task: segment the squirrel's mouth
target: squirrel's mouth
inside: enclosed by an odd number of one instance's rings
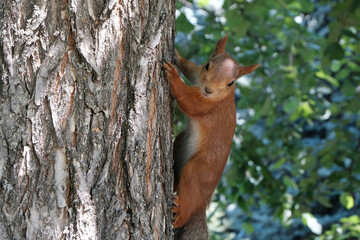
[[[209,97],[207,93],[202,92],[202,95],[207,98]]]

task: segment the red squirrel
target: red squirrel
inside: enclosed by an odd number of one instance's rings
[[[208,239],[205,212],[213,193],[219,182],[229,155],[236,126],[235,89],[234,81],[238,78],[255,70],[260,65],[241,66],[225,52],[226,36],[217,42],[216,47],[205,65],[197,65],[179,55],[177,51],[176,65],[193,86],[189,86],[183,83],[174,65],[168,62],[164,64],[167,77],[170,83],[172,94],[176,100],[181,111],[186,114],[187,124],[187,129],[176,137],[174,144],[174,191],[178,193],[174,201],[174,228],[182,228],[182,233],[176,239]]]

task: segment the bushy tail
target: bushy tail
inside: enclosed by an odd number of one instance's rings
[[[175,230],[175,240],[208,240],[209,237],[208,230],[206,222],[206,214],[205,212],[201,212],[194,215],[192,216],[186,225],[180,228],[176,229]]]

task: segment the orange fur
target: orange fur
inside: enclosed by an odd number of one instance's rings
[[[175,206],[173,210],[175,216],[174,227],[179,228],[185,225],[194,214],[204,213],[214,191],[222,175],[231,147],[236,124],[236,114],[234,94],[236,85],[231,83],[242,75],[250,73],[260,65],[254,65],[246,67],[238,65],[225,51],[226,36],[218,42],[208,62],[203,66],[199,66],[183,58],[177,53],[177,65],[184,75],[191,81],[194,86],[188,86],[182,82],[176,69],[171,63],[164,64],[172,93],[180,108],[187,115],[187,130],[177,137],[174,144],[175,176],[175,189],[177,196],[174,201]]]

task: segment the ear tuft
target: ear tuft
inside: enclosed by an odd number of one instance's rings
[[[216,56],[214,55],[220,54],[224,52],[225,52],[225,47],[228,36],[226,34],[224,37],[217,42],[216,47],[214,51],[211,55],[212,56]]]
[[[254,70],[260,66],[260,64],[253,64],[255,65],[245,66],[239,66],[238,71],[237,78],[238,78],[244,75],[252,73]]]

